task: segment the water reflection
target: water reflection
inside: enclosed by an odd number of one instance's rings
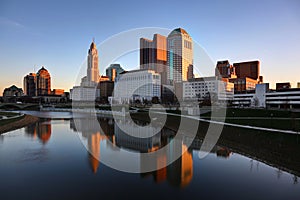
[[[41,119],[39,122],[32,124],[26,127],[25,128],[25,133],[34,138],[34,139],[38,138],[43,144],[45,144],[50,140],[51,136],[51,120],[49,119]]]
[[[92,172],[96,173],[99,167],[99,162],[101,154],[101,144],[105,144],[105,153],[109,153],[111,151],[119,151],[118,147],[124,150],[145,153],[154,152],[169,144],[166,149],[155,157],[155,163],[151,163],[144,156],[140,156],[139,160],[141,169],[146,166],[152,164],[156,165],[158,170],[151,172],[141,174],[141,177],[153,176],[155,182],[161,182],[165,180],[174,186],[181,187],[185,187],[191,182],[193,175],[193,150],[199,150],[202,144],[202,140],[198,138],[194,139],[186,136],[182,136],[179,138],[174,138],[174,131],[165,128],[159,131],[153,137],[144,138],[134,137],[124,132],[117,124],[120,124],[128,130],[137,131],[133,129],[135,124],[142,125],[146,124],[138,121],[133,122],[124,118],[122,119],[118,119],[118,123],[114,123],[114,119],[108,118],[99,118],[96,120],[92,120],[88,118],[77,118],[70,121],[70,128],[75,131],[81,133],[82,137],[87,140],[88,159]],[[231,155],[231,151],[225,147],[215,146],[211,152],[214,153],[219,157],[227,158]],[[179,153],[183,156],[177,159],[173,157]],[[168,161],[174,160],[176,161],[166,167]],[[191,146],[188,148],[187,144],[191,143]],[[143,133],[136,132],[136,134],[145,134]]]
[[[152,137],[144,138],[134,137],[122,131],[112,118],[102,118],[96,120],[92,120],[88,118],[76,118],[70,120],[70,128],[75,131],[80,133],[82,137],[86,139],[87,154],[87,158],[91,171],[96,174],[99,168],[101,155],[120,151],[120,148],[126,151],[131,151],[143,153],[147,153],[156,151],[169,144],[165,150],[155,158],[154,165],[156,165],[158,170],[146,173],[140,175],[143,179],[147,177],[153,177],[153,180],[157,183],[166,181],[171,185],[178,187],[185,187],[192,181],[193,175],[193,150],[199,151],[203,141],[200,136],[193,139],[187,136],[182,136],[179,138],[174,138],[174,131],[164,128]],[[25,128],[25,133],[29,136],[40,141],[44,145],[48,143],[51,138],[52,130],[51,123],[51,119],[40,119],[40,121]],[[34,150],[28,149],[23,151],[24,157],[23,161],[32,160],[44,161],[47,157],[47,149]],[[224,146],[216,145],[210,153],[215,155],[220,158],[229,159],[232,154],[231,150]],[[129,130],[133,129],[134,124],[124,118],[117,122]],[[141,168],[150,164],[148,159],[140,155],[139,162]],[[254,165],[257,172],[261,161],[253,162],[253,159],[250,160],[250,171],[251,173]],[[169,160],[173,160],[176,153],[180,153],[182,156],[170,165],[166,166]],[[279,180],[283,172],[281,168],[277,168],[275,174]],[[298,177],[293,174],[292,179],[294,184],[298,184]],[[145,125],[144,122],[135,121],[134,123],[140,125]],[[101,154],[101,145],[104,145],[103,149]],[[191,143],[189,149],[186,145]],[[3,143],[3,135],[0,139]],[[242,154],[249,151],[241,151]],[[235,144],[235,148],[240,146]]]
[[[94,122],[86,118],[68,120],[42,119],[37,123],[26,128],[13,131],[0,136],[4,139],[0,143],[0,191],[2,199],[19,199],[23,198],[38,199],[42,196],[51,199],[59,199],[63,196],[70,196],[74,199],[121,198],[126,194],[131,198],[141,198],[145,193],[148,198],[172,198],[185,197],[189,199],[200,196],[206,199],[268,199],[296,199],[300,196],[299,183],[299,154],[300,148],[296,137],[282,136],[278,137],[260,132],[253,132],[240,129],[225,129],[219,142],[205,159],[199,160],[197,155],[203,142],[203,137],[199,136],[193,139],[185,135],[174,137],[174,132],[164,128],[151,138],[135,138],[123,132],[111,118],[99,118]],[[123,162],[122,151],[130,152],[151,153],[161,151],[163,146],[167,148],[150,162],[157,166],[157,170],[139,174],[124,173],[110,168],[100,162],[98,158],[112,158],[117,162]],[[150,161],[139,155],[137,159],[139,167],[148,167]],[[181,157],[171,164],[163,168],[178,152],[182,153]],[[134,124],[129,124],[126,119],[117,119],[129,128]],[[84,149],[81,142],[85,144],[88,151]],[[32,193],[32,185],[36,187]],[[191,147],[186,146],[192,141]],[[136,122],[142,126],[143,122]],[[23,188],[16,192],[16,188]],[[79,135],[82,140],[77,140]]]

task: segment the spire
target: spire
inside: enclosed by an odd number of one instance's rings
[[[90,49],[96,49],[95,38],[93,36],[93,40],[90,46]]]

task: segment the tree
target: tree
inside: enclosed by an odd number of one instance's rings
[[[159,98],[157,96],[153,96],[155,97],[152,97],[152,101],[150,101],[154,104],[158,104],[159,102]]]

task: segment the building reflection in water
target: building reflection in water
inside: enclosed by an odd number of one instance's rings
[[[107,139],[113,143],[114,143],[114,132],[113,130],[114,128],[112,119],[104,118],[99,118],[98,121],[87,118],[76,118],[70,121],[70,128],[74,130],[74,131],[81,132],[83,137],[87,139],[88,157],[89,163],[94,174],[98,171],[100,156],[100,145],[102,141],[106,141]],[[102,133],[100,130],[102,129]],[[101,125],[101,129],[100,128]]]
[[[169,165],[152,172],[144,173],[141,174],[141,177],[146,177],[152,175],[155,182],[160,183],[158,182],[168,181],[172,185],[178,187],[184,187],[188,185],[192,179],[193,173],[193,165],[192,150],[187,147],[183,142],[183,140],[179,139],[169,139],[169,145],[166,150],[166,154],[158,156],[157,159],[157,166],[165,166],[169,160],[169,162],[175,159],[175,161]],[[176,160],[174,156],[177,155],[177,153],[181,153],[182,156]],[[141,165],[148,162],[141,160]]]
[[[37,138],[44,144],[45,144],[50,140],[51,136],[51,120],[49,119],[50,120],[46,119],[48,120],[43,120],[25,127],[25,133],[31,136],[35,139]]]
[[[163,129],[153,136],[145,138],[134,137],[122,131],[114,121],[114,119],[108,118],[98,118],[98,120],[76,118],[71,121],[70,127],[75,131],[81,132],[83,137],[87,139],[88,159],[92,170],[95,174],[99,166],[101,143],[105,141],[107,142],[105,151],[110,151],[108,150],[116,151],[117,148],[110,148],[115,146],[132,151],[143,153],[150,153],[158,150],[168,144],[167,148],[164,148],[164,152],[155,157],[155,164],[158,170],[151,172],[141,174],[141,177],[145,177],[152,176],[157,183],[164,181],[166,181],[172,185],[178,187],[185,187],[191,182],[193,175],[193,163],[192,150],[199,150],[203,141],[197,138],[193,139],[188,137],[183,136],[180,138],[173,138],[174,132],[167,129]],[[216,153],[216,156],[229,157],[231,152],[226,148],[215,146],[211,153]],[[118,123],[122,123],[128,130],[134,129],[134,125],[132,121],[124,119],[117,119]],[[146,157],[140,155],[140,164],[141,168],[150,164]],[[142,122],[134,122],[139,125],[146,125]],[[188,149],[187,144],[192,140],[191,146]],[[177,159],[174,156],[179,154],[183,155]],[[171,165],[165,166],[173,160],[175,160]],[[145,135],[145,133],[141,133],[141,134]]]

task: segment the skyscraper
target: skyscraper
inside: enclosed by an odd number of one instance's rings
[[[24,94],[28,96],[35,96],[36,94],[36,74],[34,73],[30,73],[30,74],[25,76],[24,79],[23,84]]]
[[[176,28],[178,29],[175,29],[168,35],[167,40],[167,55],[168,75],[168,79],[172,82],[176,83],[177,82],[187,81],[189,79],[193,78],[193,44],[192,39],[189,35],[185,30],[181,28]]]
[[[157,73],[161,74],[162,81],[161,79],[162,84],[166,84],[167,80],[167,41],[166,37],[158,34],[154,34],[153,39],[154,40],[150,40],[145,38],[140,38],[140,69],[146,69],[153,70]]]
[[[44,95],[48,95],[51,94],[51,78],[49,73],[43,66],[38,72],[36,76],[36,96]]]
[[[88,51],[88,58],[87,75],[87,81],[89,82],[93,82],[97,83],[99,78],[98,58],[98,52],[96,46],[96,45],[93,40],[90,46],[90,49]]]
[[[106,76],[108,76],[110,81],[115,81],[115,78],[120,75],[120,73],[124,72],[124,70],[121,66],[120,64],[111,64],[106,70]]]
[[[99,74],[98,57],[98,52],[96,46],[96,45],[93,40],[90,46],[89,51],[88,49],[87,64],[87,75],[82,78],[81,81],[80,86],[75,86],[70,90],[71,92],[71,99],[74,101],[93,101],[98,97],[100,96],[100,91],[97,87],[99,81],[101,81],[101,78]]]

